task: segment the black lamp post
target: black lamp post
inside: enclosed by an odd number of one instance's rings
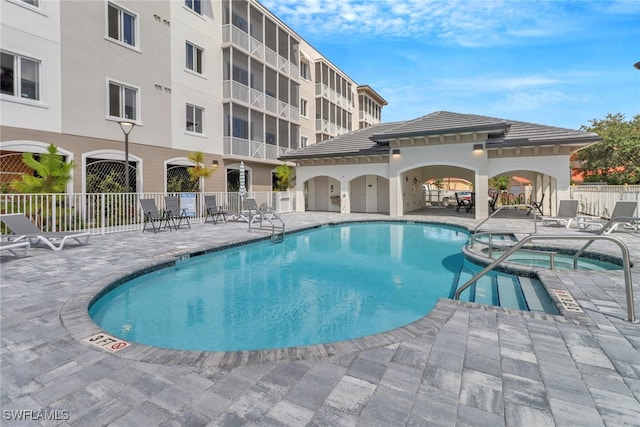
[[[125,192],[128,193],[130,192],[129,175],[129,134],[132,130],[135,125],[136,124],[132,122],[128,122],[122,121],[119,124],[125,136]]]

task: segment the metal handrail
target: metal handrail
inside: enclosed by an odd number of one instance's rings
[[[531,235],[524,238],[489,265],[464,284],[455,292],[454,299],[459,300],[461,293],[494,268],[517,250],[526,244],[534,240],[607,240],[613,242],[620,247],[622,254],[625,283],[626,296],[628,319],[629,322],[635,323],[635,310],[633,300],[632,278],[631,276],[629,252],[628,248],[622,241],[615,237],[607,235],[584,236],[574,235]]]
[[[525,207],[529,208],[531,212],[533,212],[534,233],[537,233],[537,216],[535,207],[529,204],[516,204],[514,205],[504,205],[499,208],[488,217],[482,221],[474,228],[473,233],[475,234],[481,225],[482,225],[501,211],[504,210],[509,210],[510,208]]]
[[[602,228],[598,230],[594,236],[601,235],[607,231],[613,223],[618,223],[634,221],[640,221],[640,217],[616,217],[612,218],[602,226]],[[585,244],[580,250],[576,252],[573,259],[574,269],[577,268],[578,257],[594,242],[591,240]]]
[[[471,235],[470,240],[470,247],[474,247],[475,242],[488,246],[488,258],[493,260],[493,252],[494,248],[493,241],[493,234],[513,234],[509,232],[481,232]],[[542,254],[549,255],[550,269],[555,271],[555,256],[558,252],[544,251],[546,250],[521,249],[520,252],[537,253]],[[489,238],[488,242],[484,242],[477,237],[487,235]],[[511,248],[511,246],[494,246],[498,249],[507,250]]]

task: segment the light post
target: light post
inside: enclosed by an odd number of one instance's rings
[[[132,122],[128,122],[122,121],[119,124],[125,136],[125,192],[128,193],[130,192],[129,177],[129,135],[135,125],[136,124]]]

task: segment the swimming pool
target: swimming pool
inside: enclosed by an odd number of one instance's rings
[[[429,313],[439,298],[451,295],[464,260],[461,249],[468,241],[468,233],[457,228],[430,224],[384,223],[373,222],[324,227],[288,235],[283,243],[274,245],[266,241],[228,249],[192,258],[170,267],[141,276],[119,286],[101,297],[89,307],[89,314],[105,331],[126,340],[148,345],[186,350],[229,351],[281,348],[352,339],[390,330],[410,323]]]

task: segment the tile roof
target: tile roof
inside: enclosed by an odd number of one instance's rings
[[[296,150],[288,152],[279,158],[283,160],[301,158],[328,157],[340,157],[348,155],[388,154],[388,142],[395,139],[466,132],[488,132],[490,136],[486,144],[487,148],[564,144],[583,146],[598,142],[602,139],[595,133],[478,115],[438,111],[416,119],[402,122],[382,123]]]
[[[309,145],[306,147],[290,151],[280,156],[280,159],[308,158],[321,157],[328,157],[356,155],[388,154],[389,148],[385,145],[381,145],[369,138],[375,133],[382,132],[397,125],[402,122],[393,122],[389,123],[382,123],[361,129],[324,141]]]

